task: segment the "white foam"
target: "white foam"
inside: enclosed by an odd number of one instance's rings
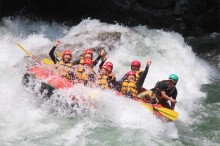
[[[177,33],[158,30],[151,30],[143,26],[132,28],[126,27],[119,25],[111,25],[94,20],[84,20],[79,24],[68,29],[57,24],[49,25],[42,22],[23,22],[19,20],[4,19],[3,24],[4,26],[0,28],[0,46],[1,50],[0,57],[0,108],[1,112],[0,121],[1,125],[7,134],[0,133],[4,140],[9,141],[10,138],[15,136],[17,141],[24,139],[30,133],[26,132],[22,135],[18,135],[30,128],[35,135],[39,135],[45,132],[49,135],[52,132],[57,130],[58,126],[53,120],[49,119],[50,115],[48,111],[54,106],[49,103],[40,103],[40,107],[32,101],[38,102],[35,95],[25,91],[21,84],[21,79],[26,70],[26,66],[32,62],[23,51],[16,46],[15,42],[19,41],[28,50],[38,58],[48,57],[48,53],[56,38],[60,38],[62,42],[68,44],[74,53],[81,53],[86,47],[97,47],[97,45],[105,47],[109,55],[109,61],[113,62],[117,79],[120,79],[126,72],[130,70],[130,62],[135,59],[141,60],[143,70],[147,59],[151,57],[152,63],[144,84],[145,88],[149,89],[153,87],[157,81],[167,79],[170,73],[176,73],[179,77],[179,81],[177,85],[178,91],[176,110],[179,114],[179,120],[183,123],[188,124],[192,117],[188,114],[200,107],[197,101],[202,100],[206,95],[200,89],[201,85],[209,82],[209,76],[210,68],[193,53],[191,47],[186,44],[182,36]],[[144,129],[146,133],[143,138],[149,136],[148,142],[162,132],[166,130],[167,125],[157,119],[147,110],[140,106],[140,104],[129,99],[117,96],[113,92],[94,89],[99,93],[97,97],[101,106],[96,109],[91,109],[91,115],[98,115],[98,119],[105,120],[120,128],[124,129],[139,130]],[[61,145],[67,141],[67,145],[75,144],[75,140],[86,131],[84,127],[87,123],[84,123],[75,125],[75,127],[64,132],[61,137]],[[81,95],[84,94],[88,95],[90,92],[85,93],[80,86],[74,89],[67,91],[59,91],[60,93]],[[169,138],[175,138],[179,137],[175,130],[175,125],[171,125],[173,130],[168,131]],[[68,113],[63,112],[61,108],[56,110],[56,114],[69,117]],[[61,52],[66,46],[62,45],[56,49]],[[104,40],[100,39],[100,34],[106,36]],[[7,115],[13,115],[13,122]],[[115,35],[121,35],[120,39],[116,39]],[[40,120],[50,121],[45,123]],[[6,142],[3,144],[14,143],[12,142]],[[71,118],[77,115],[69,115]],[[21,127],[20,124],[27,124]],[[39,128],[34,126],[39,124]],[[93,128],[97,126],[95,123]]]

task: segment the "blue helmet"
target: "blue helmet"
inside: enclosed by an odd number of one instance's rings
[[[175,81],[176,82],[178,82],[178,76],[175,74],[171,74],[169,77],[169,79],[171,79]]]

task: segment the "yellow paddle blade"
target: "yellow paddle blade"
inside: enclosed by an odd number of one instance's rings
[[[49,64],[53,65],[54,63],[51,59],[47,58],[43,58],[42,62],[45,64]]]
[[[154,108],[160,112],[163,116],[174,121],[178,119],[178,113],[176,111],[166,108],[160,108],[152,107]]]
[[[34,56],[21,45],[17,42],[16,43],[19,47],[21,49],[25,52],[27,53],[25,54],[27,54],[32,58]]]
[[[146,103],[142,102],[141,101],[141,105],[147,108],[151,111],[153,111],[153,107],[150,105]]]
[[[62,58],[62,53],[60,52],[56,52],[56,55],[61,58]]]
[[[147,103],[143,102],[141,102],[141,105],[147,108],[151,111],[154,112],[152,111],[157,111],[162,115],[167,118],[174,121],[178,119],[178,113],[177,112],[167,108],[160,108],[154,107],[151,105]]]

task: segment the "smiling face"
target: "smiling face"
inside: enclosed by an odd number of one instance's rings
[[[86,59],[92,59],[92,55],[90,54],[85,54],[84,57]]]
[[[71,60],[71,55],[66,54],[66,55],[63,56],[63,58],[64,62],[70,62]]]
[[[139,67],[137,66],[131,66],[131,70],[134,71],[139,71]]]
[[[170,90],[171,89],[174,87],[175,87],[176,83],[174,80],[169,80],[169,85],[168,85]]]
[[[101,71],[101,75],[107,75],[108,73],[106,69],[104,68],[102,68]]]
[[[135,75],[129,75],[128,74],[127,79],[129,82],[134,82],[136,79]]]

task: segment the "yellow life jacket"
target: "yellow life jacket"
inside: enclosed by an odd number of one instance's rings
[[[62,65],[59,67],[58,66],[59,74],[64,77],[70,81],[72,80],[73,76],[74,75],[69,73],[69,68],[70,70],[73,65],[70,61],[70,63],[65,63],[61,60],[58,65]]]
[[[103,89],[109,89],[108,76],[101,76],[97,79],[97,83],[98,87],[101,87]]]
[[[84,57],[80,57],[80,64],[83,65],[84,61]]]
[[[144,72],[143,70],[139,70],[141,71],[136,71],[136,80],[137,82],[140,76],[140,74]]]
[[[60,65],[71,68],[73,65],[73,63],[69,62],[70,63],[65,63],[61,60],[60,62],[59,60],[59,65]]]
[[[137,97],[138,93],[137,89],[136,82],[129,82],[128,80],[124,80],[122,83],[121,93],[125,95],[126,95],[130,92],[131,93],[133,97]]]
[[[76,75],[75,75],[78,80],[84,80],[88,77],[87,76],[84,72],[84,69],[81,67],[77,69]]]

